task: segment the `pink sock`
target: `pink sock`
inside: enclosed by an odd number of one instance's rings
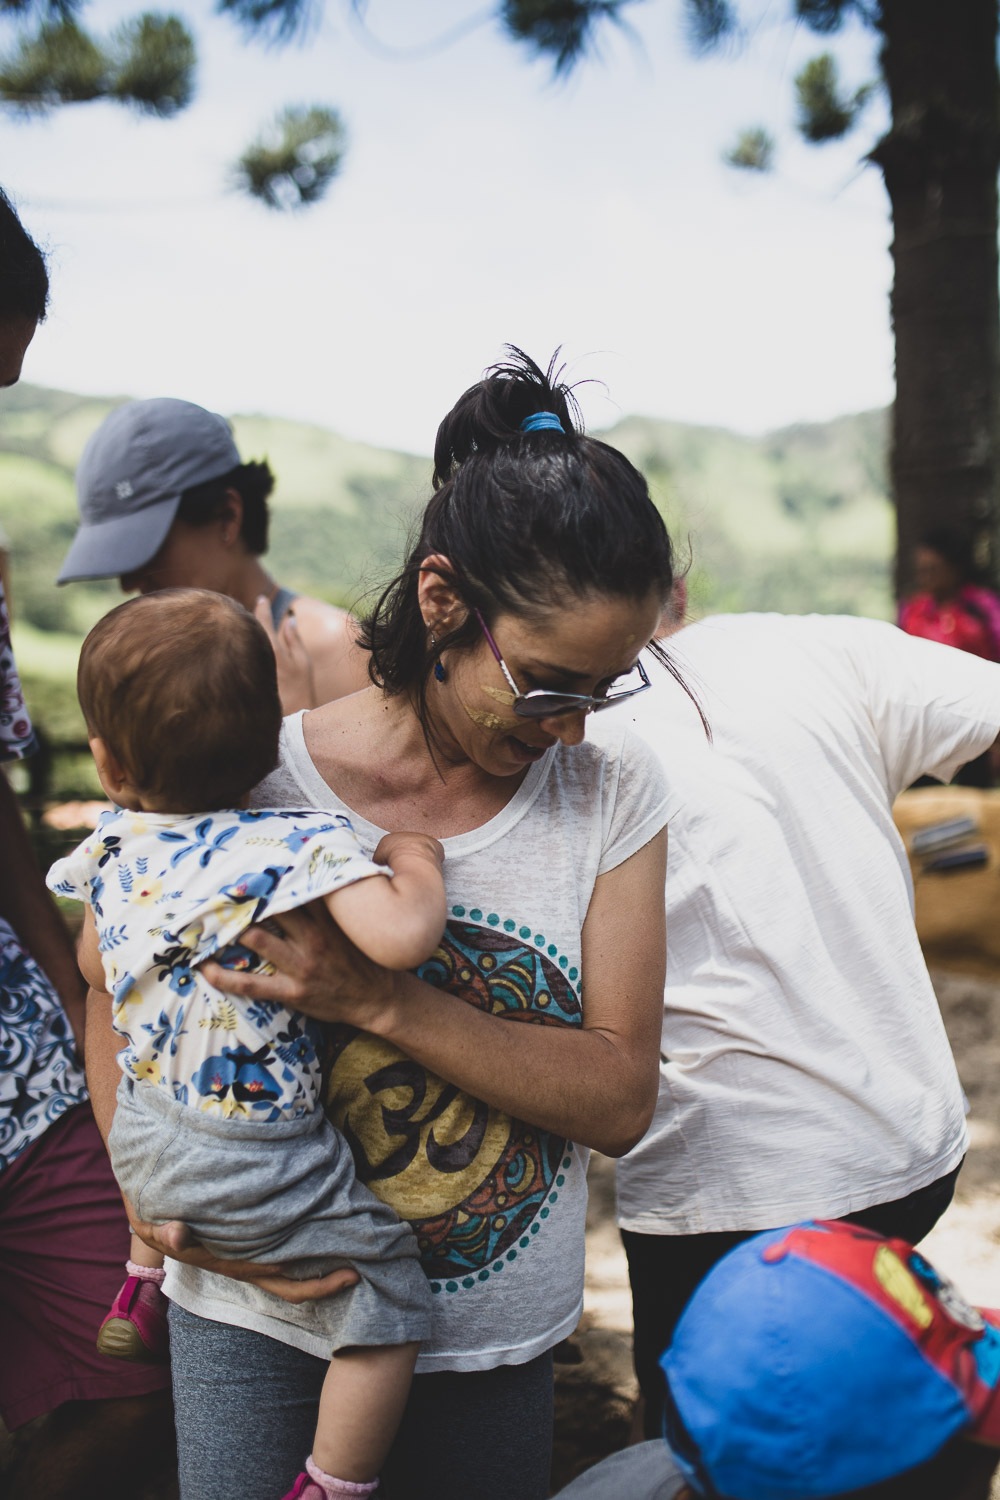
[[[153,1282],[158,1285],[162,1285],[165,1275],[165,1268],[158,1268],[143,1266],[129,1259],[126,1263],[126,1268],[128,1275],[144,1280]]]
[[[378,1479],[368,1482],[352,1482],[339,1479],[323,1471],[314,1461],[311,1455],[306,1460],[306,1471],[311,1479],[322,1489],[328,1500],[360,1500],[373,1495],[378,1487]]]

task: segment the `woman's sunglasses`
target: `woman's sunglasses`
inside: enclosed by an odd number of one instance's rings
[[[519,691],[496,643],[478,608],[474,608],[473,612],[488,644],[514,696],[512,706],[515,714],[525,719],[540,720],[569,714],[599,712],[643,692],[652,685],[641,661],[623,678],[627,684],[638,676],[638,683],[617,687],[613,685],[601,697],[537,689],[524,694]]]

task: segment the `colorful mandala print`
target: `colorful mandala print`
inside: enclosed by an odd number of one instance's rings
[[[387,1044],[344,1027],[334,1041],[331,1117],[349,1141],[360,1179],[413,1225],[427,1276],[488,1279],[491,1264],[516,1253],[514,1247],[537,1228],[569,1150],[566,1141],[514,1119],[460,1092]],[[451,919],[437,953],[417,971],[423,980],[497,1016],[537,1024],[581,1025],[582,1013],[575,972],[531,929],[493,926]]]

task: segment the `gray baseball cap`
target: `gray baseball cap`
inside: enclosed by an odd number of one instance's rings
[[[130,402],[113,411],[87,441],[75,475],[81,523],[58,576],[58,583],[116,576],[132,572],[152,559],[166,538],[185,490],[228,473],[242,462],[226,419],[197,405],[168,397]]]

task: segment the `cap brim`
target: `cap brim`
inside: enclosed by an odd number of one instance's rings
[[[135,513],[96,523],[81,523],[57,577],[57,583],[116,577],[138,570],[152,559],[165,541],[180,503],[180,495],[146,507]]]

